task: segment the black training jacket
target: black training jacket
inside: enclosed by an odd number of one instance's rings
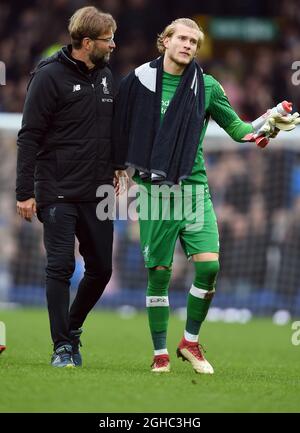
[[[96,189],[102,184],[112,184],[113,172],[110,160],[111,152],[111,126],[113,110],[113,84],[111,71],[108,67],[96,68],[89,73],[82,62],[74,61],[70,56],[70,47],[63,47],[60,51],[47,59],[40,62],[33,74],[29,84],[23,113],[22,126],[18,134],[17,180],[16,185],[16,196],[18,201],[23,201],[34,196],[38,204],[62,201],[68,202],[77,201],[96,201]]]

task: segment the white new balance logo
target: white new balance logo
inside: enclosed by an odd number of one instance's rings
[[[80,84],[75,84],[77,85],[73,85],[73,92],[75,92],[81,90],[81,88]]]

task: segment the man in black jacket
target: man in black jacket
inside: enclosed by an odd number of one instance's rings
[[[44,241],[47,254],[46,281],[46,290],[51,332],[54,348],[51,364],[56,367],[81,366],[82,361],[79,349],[81,327],[87,315],[101,296],[110,278],[112,270],[112,255],[113,225],[111,220],[98,221],[96,214],[97,201],[96,190],[102,184],[114,185],[118,190],[121,172],[114,173],[110,160],[111,148],[111,124],[113,108],[113,84],[112,75],[107,63],[115,45],[113,38],[117,26],[111,15],[102,13],[92,6],[77,10],[70,20],[69,29],[72,45],[62,48],[58,53],[40,62],[33,74],[29,84],[23,114],[22,127],[18,135],[17,183],[16,187],[17,211],[22,218],[30,221],[35,212],[44,226]],[[79,242],[79,250],[85,261],[85,274],[79,285],[77,294],[69,312],[69,285],[75,266],[74,249],[75,235]]]

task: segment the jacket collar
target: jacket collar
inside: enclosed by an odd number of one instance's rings
[[[71,66],[79,68],[82,73],[88,74],[92,73],[96,68],[95,66],[93,69],[89,69],[84,62],[73,58],[71,53],[72,51],[72,44],[62,47],[59,53],[61,60]]]

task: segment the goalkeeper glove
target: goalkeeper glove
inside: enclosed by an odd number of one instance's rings
[[[257,132],[253,134],[253,139],[249,141],[255,141],[257,145],[263,148],[269,143],[269,139],[277,136],[280,131],[284,131],[288,132],[293,130],[299,123],[300,125],[300,120],[299,113],[295,112],[293,115],[289,114],[284,116],[278,113],[273,114],[272,116],[266,119],[265,123],[261,126]]]
[[[258,130],[251,133],[247,134],[243,137],[243,141],[255,142],[258,146],[263,148],[269,143],[269,139],[271,138],[275,138],[279,131],[278,128],[276,131],[275,123],[275,119],[272,117],[266,119],[264,123]]]
[[[294,129],[300,122],[299,113],[295,112],[292,116],[288,111],[292,109],[292,104],[285,101],[272,109],[267,111],[264,115],[254,121],[252,124],[255,130],[255,132],[246,135],[243,140],[246,141],[255,141],[257,145],[263,148],[268,144],[270,138],[275,138],[280,131],[290,131]],[[283,110],[282,105],[284,108]]]
[[[279,113],[272,116],[270,119],[273,119],[275,122],[275,128],[279,130],[286,131],[290,131],[294,129],[299,123],[300,125],[300,119],[299,114],[300,113],[296,112],[293,115],[289,114],[285,116],[280,115]]]

